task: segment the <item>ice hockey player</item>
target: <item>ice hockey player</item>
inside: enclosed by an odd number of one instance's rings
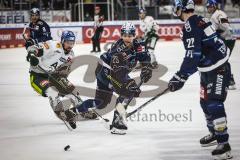
[[[227,88],[230,77],[230,72],[228,64],[227,64],[230,53],[230,51],[219,37],[211,23],[207,18],[194,14],[194,4],[193,0],[175,0],[174,5],[174,15],[176,16],[185,23],[182,30],[183,34],[182,40],[186,51],[184,59],[180,68],[169,82],[168,88],[173,92],[182,88],[189,77],[198,70],[200,73],[200,82],[201,86],[200,99],[200,104],[206,117],[207,125],[210,132],[210,135],[203,137],[200,141],[201,145],[210,145],[214,142],[217,142],[217,147],[211,152],[215,159],[229,159],[232,157],[230,152],[231,148],[228,141],[229,137],[227,130],[227,122],[224,104],[227,94]]]
[[[228,19],[228,17],[225,12],[224,12],[218,8],[216,0],[208,0],[206,5],[208,12],[208,13],[212,15],[210,19],[210,20],[215,28],[216,30],[216,31],[224,41],[226,45],[230,50],[230,56],[232,52],[235,44],[236,39],[234,38],[231,26],[230,25]],[[234,77],[233,79],[233,74],[231,74],[230,84],[229,85],[229,89],[233,90],[236,89],[235,84]],[[231,72],[231,66],[229,62],[228,63],[229,67]]]
[[[151,56],[151,62],[153,69],[157,68],[158,67],[158,63],[154,54],[155,47],[157,42],[159,38],[159,35],[158,37],[157,32],[159,28],[158,24],[155,22],[152,16],[146,16],[146,10],[142,8],[140,9],[139,9],[140,27],[140,29],[143,33],[143,35],[138,36],[142,38],[143,38],[145,42],[147,48]]]
[[[115,91],[119,96],[116,103],[116,107],[111,127],[111,134],[118,134],[122,135],[126,133],[127,128],[126,119],[126,103],[134,97],[138,97],[141,91],[139,87],[136,83],[134,79],[130,78],[128,74],[131,72],[138,62],[142,63],[143,66],[140,74],[141,80],[145,83],[150,79],[152,75],[152,71],[150,67],[149,68],[151,58],[147,50],[142,42],[135,39],[135,34],[136,30],[134,25],[130,22],[124,23],[121,28],[121,38],[115,42],[109,50],[100,56],[100,60],[97,67],[95,72],[97,80],[97,87],[95,95],[95,99],[89,99],[85,101],[80,105],[77,106],[77,110],[80,112],[84,112],[88,111],[88,109],[93,107],[98,109],[102,109],[106,107],[111,101],[112,96]]]
[[[44,97],[48,97],[52,108],[55,113],[61,120],[69,122],[69,123],[72,128],[76,128],[75,120],[74,122],[73,118],[75,117],[76,113],[71,110],[66,106],[65,107],[63,101],[67,100],[71,101],[73,106],[79,104],[79,100],[70,93],[76,92],[74,89],[74,85],[67,79],[69,72],[70,74],[70,69],[74,55],[73,51],[72,49],[75,43],[75,34],[71,31],[64,31],[61,36],[61,42],[51,40],[28,47],[27,52],[28,50],[31,67],[30,70],[30,79],[31,85],[35,91]],[[73,93],[76,95],[78,93]]]
[[[104,15],[103,15],[99,12],[101,11],[99,6],[96,6],[95,8],[94,23],[94,34],[92,38],[92,40],[93,50],[91,51],[92,53],[95,52],[101,52],[100,43],[101,37],[104,27],[103,28]]]
[[[37,43],[44,42],[49,41],[47,40],[52,40],[50,29],[49,25],[44,21],[41,19],[40,18],[40,12],[38,8],[32,8],[30,11],[30,19],[31,21],[29,25],[30,33],[29,39],[27,40],[25,45],[26,47],[26,48]]]

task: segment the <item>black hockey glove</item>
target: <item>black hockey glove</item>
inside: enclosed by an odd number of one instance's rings
[[[149,66],[151,65],[147,64],[149,65],[144,66],[141,71],[140,77],[143,82],[145,83],[149,81],[151,79],[152,75],[152,70]]]
[[[36,41],[34,39],[30,38],[27,40],[26,39],[25,45],[26,49],[31,46],[35,45],[36,43]]]
[[[141,92],[141,91],[137,85],[135,81],[135,80],[132,79],[128,81],[125,87],[127,90],[127,94],[126,95],[127,97],[131,96],[135,97],[139,97],[139,96]]]
[[[31,54],[29,54],[29,59],[31,66],[36,66],[40,63],[39,62],[38,58]]]
[[[26,59],[29,63],[31,58],[33,55],[36,59],[36,57],[40,57],[43,56],[43,48],[40,46],[31,46],[31,47],[27,49],[28,53],[26,57]]]
[[[168,84],[168,87],[171,92],[173,92],[181,89],[184,85],[184,84],[188,78],[188,76],[180,74],[178,71],[171,79]]]
[[[59,77],[63,77],[67,78],[70,73],[71,66],[72,62],[66,62],[68,63],[64,63],[55,69],[51,74],[53,74],[55,76]]]

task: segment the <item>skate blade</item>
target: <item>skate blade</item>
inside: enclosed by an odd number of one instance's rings
[[[201,144],[201,147],[207,147],[214,146],[218,144],[217,141],[213,141],[213,142],[206,144]]]
[[[76,121],[90,121],[99,120],[99,118],[93,119],[86,118],[82,116],[79,114],[77,114],[74,118],[73,120]]]
[[[125,135],[126,134],[126,130],[121,130],[116,128],[112,128],[111,130],[111,134],[121,135]]]
[[[234,157],[232,156],[230,151],[227,152],[223,154],[219,155],[212,156],[214,157],[214,160],[226,160],[231,159]]]

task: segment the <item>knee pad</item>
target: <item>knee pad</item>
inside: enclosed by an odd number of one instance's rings
[[[224,132],[227,127],[227,122],[226,117],[223,117],[213,120],[214,130],[218,132]]]
[[[105,91],[103,90],[98,90],[97,88],[95,97],[96,101],[96,105],[98,109],[102,109],[106,107],[111,101],[112,96],[112,92]]]

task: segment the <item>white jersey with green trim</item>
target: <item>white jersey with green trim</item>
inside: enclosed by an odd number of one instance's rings
[[[212,15],[210,19],[210,20],[215,28],[217,32],[219,32],[221,37],[226,40],[230,40],[234,39],[232,27],[230,25],[228,19],[228,15],[227,17],[226,13],[221,10],[217,9]]]
[[[155,19],[151,16],[147,16],[142,20],[140,20],[140,29],[144,34],[145,35],[153,29],[153,30],[157,31],[159,28],[158,24],[153,20]]]
[[[51,40],[41,43],[37,44],[43,47],[43,56],[37,58],[40,60],[38,65],[47,71],[53,71],[61,65],[69,62],[73,59],[74,55],[74,53],[72,49],[68,54],[65,54],[61,43],[57,41]],[[36,66],[37,67],[31,66],[30,67],[30,71],[32,71],[36,73],[44,73],[43,71]],[[30,46],[29,49],[31,49]]]

